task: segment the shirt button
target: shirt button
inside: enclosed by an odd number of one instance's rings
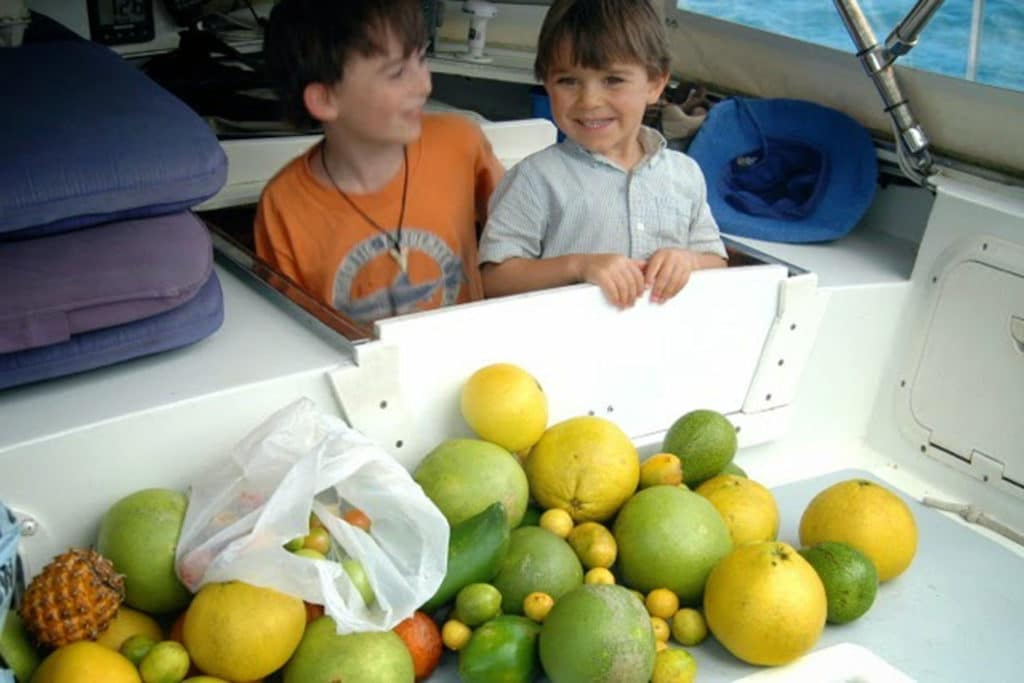
[[[636,227],[638,231],[642,232],[645,230],[645,226],[643,222],[638,222]]]

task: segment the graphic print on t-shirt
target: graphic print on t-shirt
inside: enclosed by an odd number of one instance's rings
[[[333,307],[357,321],[371,321],[390,316],[410,313],[418,310],[421,302],[437,299],[434,306],[445,306],[455,304],[465,280],[462,261],[446,242],[431,232],[418,229],[402,228],[401,244],[409,253],[410,273],[404,273],[397,269],[397,274],[388,285],[365,291],[373,280],[372,271],[377,267],[376,260],[380,258],[390,259],[391,240],[380,234],[373,235],[354,245],[342,261],[335,274],[333,292]],[[388,232],[392,239],[395,232]]]

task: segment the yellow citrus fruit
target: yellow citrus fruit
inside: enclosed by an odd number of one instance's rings
[[[544,512],[540,517],[538,524],[541,527],[553,533],[561,538],[565,538],[569,535],[573,528],[574,523],[572,518],[566,510],[556,509],[552,509]]]
[[[639,485],[641,489],[657,485],[680,485],[683,481],[683,473],[680,459],[676,455],[669,453],[657,453],[646,460],[641,464]]]
[[[696,680],[697,666],[696,660],[686,650],[675,648],[667,648],[657,652],[651,683],[691,683]]]
[[[661,617],[651,616],[650,619],[656,640],[659,641],[666,642],[670,636],[670,627],[667,621]]]
[[[896,577],[908,568],[916,553],[918,538],[916,522],[910,508],[899,496],[875,482],[859,479],[852,479],[835,484],[821,492],[812,500],[802,515],[799,530],[800,543],[805,546],[812,546],[825,541],[845,543],[864,553],[875,564],[879,580],[883,582]]]
[[[645,605],[648,611],[653,616],[668,620],[679,610],[679,598],[671,591],[664,588],[660,588],[650,591],[645,600]]]
[[[586,416],[568,419],[547,429],[533,448],[524,466],[532,495],[543,507],[566,509],[575,521],[602,521],[611,517],[636,490],[639,479],[639,456],[629,437],[615,424],[600,417]]]
[[[780,520],[779,509],[772,493],[762,485],[750,479],[730,474],[720,474],[704,482],[696,488],[696,493],[707,498],[723,517],[735,547],[749,542],[768,541],[777,539]]]
[[[442,628],[442,641],[447,648],[451,650],[456,651],[463,649],[469,641],[473,631],[466,625],[456,620],[452,619],[446,622]]]
[[[602,567],[595,567],[584,573],[584,584],[600,584],[615,585],[616,581],[614,575],[609,569]]]
[[[673,616],[670,624],[673,638],[682,645],[687,646],[699,645],[707,636],[707,626],[703,616],[698,610],[691,608],[681,608]]]
[[[542,623],[554,605],[554,600],[549,594],[541,592],[532,592],[524,599],[523,608],[524,615],[536,622]]]
[[[284,665],[299,645],[306,623],[306,611],[302,600],[271,589],[254,586],[238,581],[223,583],[211,583],[203,586],[195,596],[186,612],[183,629],[183,642],[197,668],[208,674],[234,681],[248,681],[264,677]]]
[[[596,522],[584,522],[572,528],[566,539],[577,555],[584,567],[588,569],[599,567],[609,568],[613,565],[617,554],[617,546],[613,535],[606,527]]]
[[[483,367],[475,372],[461,388],[461,412],[467,423],[480,438],[497,444],[512,452],[518,452],[535,444],[547,427],[548,413],[547,398],[542,388],[533,376],[518,366],[506,363],[500,363]]]
[[[704,612],[708,628],[722,645],[740,659],[751,664],[774,666],[790,662],[811,649],[820,637],[826,623],[827,605],[825,589],[814,568],[789,545],[781,542],[768,541],[748,544],[736,548],[716,565],[709,577],[704,592]]]
[[[141,683],[140,675],[134,665],[126,658],[109,648],[90,641],[79,641],[61,647],[51,653],[36,670],[32,679],[32,683],[94,683],[100,681],[104,683]]]
[[[104,632],[94,641],[115,651],[120,649],[122,643],[133,635],[145,635],[155,642],[163,641],[163,632],[159,624],[151,616],[123,605],[119,609],[114,619]]]

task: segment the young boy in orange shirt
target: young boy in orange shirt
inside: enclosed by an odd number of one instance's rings
[[[421,5],[415,0],[283,0],[272,10],[265,42],[265,58],[289,120],[302,124],[319,121],[325,133],[322,141],[284,167],[265,187],[256,213],[255,238],[257,255],[327,304],[356,321],[368,322],[385,317],[479,299],[483,293],[477,262],[477,228],[485,223],[487,200],[504,171],[478,125],[459,115],[424,115],[423,108],[432,86],[425,58],[426,30]]]

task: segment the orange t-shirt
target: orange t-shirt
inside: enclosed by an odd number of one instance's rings
[[[484,298],[477,262],[477,225],[485,224],[487,201],[504,171],[480,127],[459,114],[424,115],[421,137],[407,148],[409,170],[405,213],[400,242],[408,251],[408,273],[404,273],[390,253],[400,213],[404,173],[403,169],[380,191],[364,195],[349,195],[353,202],[391,236],[387,238],[350,207],[334,187],[326,186],[314,177],[310,164],[319,162],[319,144],[290,162],[268,183],[261,196],[255,222],[256,254],[318,298],[353,319],[362,322]]]

